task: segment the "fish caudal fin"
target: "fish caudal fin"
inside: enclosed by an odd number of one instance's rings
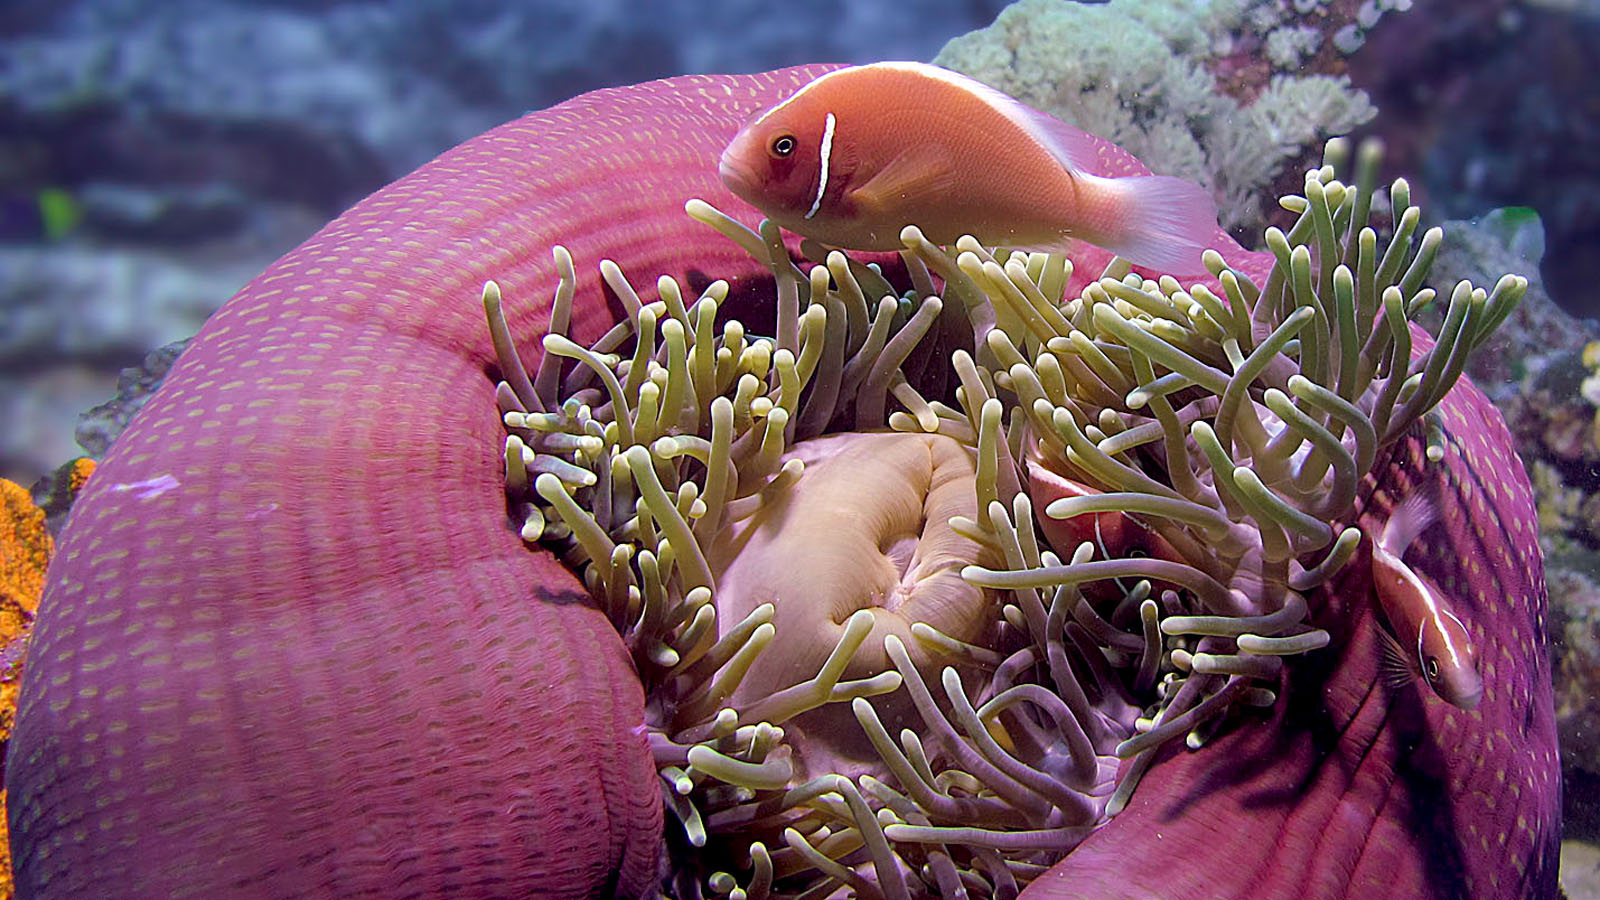
[[[1203,188],[1187,180],[1169,176],[1137,176],[1109,178],[1073,173],[1080,190],[1091,193],[1090,204],[1103,212],[1098,222],[1088,222],[1079,236],[1135,264],[1174,276],[1207,274],[1200,257],[1215,235],[1218,226],[1214,201]]]

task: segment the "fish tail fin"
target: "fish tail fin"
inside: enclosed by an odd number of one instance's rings
[[[1151,175],[1110,178],[1074,173],[1081,190],[1086,187],[1093,196],[1088,206],[1100,210],[1099,223],[1091,223],[1080,236],[1140,266],[1173,275],[1205,275],[1201,257],[1216,235],[1218,225],[1215,204],[1206,189],[1179,177]]]

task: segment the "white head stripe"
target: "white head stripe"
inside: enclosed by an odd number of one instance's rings
[[[834,114],[830,112],[826,114],[825,125],[820,147],[820,169],[817,192],[809,211],[805,214],[804,219],[810,219],[818,212],[827,186],[829,175],[829,163],[836,122]]]

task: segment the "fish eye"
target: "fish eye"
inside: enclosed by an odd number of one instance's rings
[[[1437,658],[1431,656],[1426,659],[1426,672],[1427,678],[1431,681],[1438,679],[1440,672],[1440,667]]]
[[[793,135],[787,134],[782,134],[773,139],[770,145],[770,151],[773,156],[779,158],[785,158],[792,155],[798,145]]]

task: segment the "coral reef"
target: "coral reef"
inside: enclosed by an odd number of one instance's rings
[[[1339,38],[1342,18],[1312,5],[1220,0],[1198,4],[1168,0],[1116,0],[1100,6],[1055,0],[1021,0],[1003,11],[992,26],[951,40],[934,62],[976,77],[1036,107],[1127,148],[1157,172],[1182,176],[1210,188],[1217,199],[1222,224],[1237,233],[1258,233],[1267,222],[1263,199],[1285,171],[1316,157],[1324,138],[1346,133],[1371,119],[1377,110],[1340,73],[1342,52],[1317,52]]]
[[[46,492],[48,496],[41,500],[14,482],[0,478],[0,747],[11,735],[27,637],[42,593],[48,565],[54,551],[54,538],[48,522],[53,508],[63,515],[96,467],[93,461],[82,457],[61,467],[58,485]]]
[[[527,31],[495,2],[441,5],[410,20],[383,19],[350,3],[313,18],[304,2],[165,5],[114,2],[5,10],[6,115],[22,110],[4,144],[7,172],[0,226],[15,238],[20,203],[26,236],[47,235],[56,243],[26,251],[58,256],[41,268],[72,277],[74,303],[60,303],[62,293],[29,292],[66,316],[29,333],[34,348],[76,342],[70,366],[0,368],[0,415],[7,442],[5,474],[26,483],[72,451],[66,435],[76,411],[105,394],[113,373],[155,342],[177,334],[242,280],[349,199],[438,148],[441,130],[419,137],[382,123],[393,118],[375,107],[348,117],[350,100],[389,104],[421,100],[448,104],[413,121],[485,121],[479,98],[510,104],[490,117],[542,103],[595,77],[633,78],[628,67],[663,59],[659,46],[639,40],[661,23],[634,15],[622,33],[602,34],[611,7],[591,3],[559,21],[572,40],[548,54],[526,54]],[[1287,2],[1217,5],[1215,15],[1249,16],[1226,40],[1208,45],[1188,25],[1170,25],[1172,43],[1202,62],[1220,91],[1243,104],[1270,85],[1272,73],[1337,75],[1346,58],[1355,84],[1371,93],[1402,170],[1425,172],[1432,209],[1467,216],[1496,203],[1533,203],[1529,183],[1546,192],[1539,203],[1552,230],[1551,289],[1575,308],[1597,280],[1583,276],[1584,223],[1593,219],[1593,180],[1581,181],[1595,111],[1581,75],[1595,25],[1533,9],[1590,10],[1595,4],[1558,0],[1529,4],[1482,0],[1390,17],[1371,30],[1360,23],[1390,3]],[[1535,276],[1528,298],[1468,371],[1506,415],[1534,477],[1553,555],[1552,582],[1590,565],[1600,523],[1593,459],[1595,404],[1582,391],[1589,376],[1581,343],[1600,336],[1589,324],[1553,317],[1523,326],[1522,317],[1550,307],[1535,272],[1522,260],[1485,264],[1483,274],[1464,273],[1447,260],[1454,248],[1481,262],[1471,227],[1452,223],[1431,286],[1445,294],[1459,277],[1482,283],[1507,269]],[[730,41],[705,28],[664,69],[728,70],[714,45],[749,51],[752,69],[773,49],[904,22],[863,23],[865,3],[821,11],[854,16],[851,28],[781,28],[770,12],[748,18],[765,37]],[[219,278],[196,253],[131,265],[115,257],[150,252],[137,232],[210,239],[217,230],[271,235]],[[240,118],[220,123],[187,99],[226,82],[234,96],[261,98],[275,91],[281,106],[248,101]],[[324,93],[272,87],[279,65],[288,65],[310,82],[355,73],[355,85],[323,107]],[[195,312],[157,299],[183,281],[212,282],[220,289],[193,290]],[[130,325],[135,336],[77,341],[87,320]],[[425,72],[408,74],[418,33],[439,37]],[[299,195],[310,208],[262,213],[274,195]],[[103,301],[143,310],[138,320],[89,312]],[[1559,650],[1584,659],[1584,633],[1569,628]],[[124,423],[110,417],[90,424],[102,446]],[[269,163],[286,155],[319,163],[291,167],[288,177]],[[57,81],[34,95],[31,65]],[[1563,704],[1563,733],[1586,728],[1567,716],[1581,705]],[[176,326],[151,335],[151,310]],[[137,44],[142,38],[179,52],[164,57]],[[1351,58],[1352,22],[1367,46]],[[838,57],[848,53],[826,47],[802,55]],[[75,147],[122,150],[88,158]],[[123,72],[110,60],[130,45]],[[92,121],[111,126],[102,132],[77,130]],[[1566,741],[1567,765],[1583,742]],[[130,268],[156,277],[118,278]],[[1585,595],[1557,590],[1558,603]],[[89,266],[106,274],[79,280]],[[248,78],[233,84],[240,63]]]

